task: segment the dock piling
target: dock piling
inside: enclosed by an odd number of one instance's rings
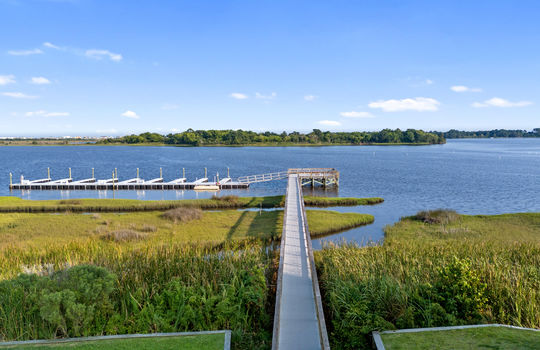
[[[92,168],[92,179],[95,179],[94,168]]]
[[[227,167],[227,177],[230,178],[229,171],[229,167]]]
[[[136,178],[139,179],[139,168],[137,168],[136,171]]]
[[[67,168],[69,169],[69,179],[72,179],[71,168]]]
[[[204,178],[207,178],[207,169],[205,166],[204,171],[204,175],[205,173]]]
[[[163,178],[162,173],[162,169],[160,166],[160,178]]]
[[[182,168],[183,172],[183,174],[182,178],[186,179],[185,178],[185,168]]]
[[[50,173],[50,169],[48,166],[47,171],[48,177],[47,177],[50,181],[51,178]]]
[[[12,173],[11,172],[9,173],[10,179],[10,189],[12,185]]]

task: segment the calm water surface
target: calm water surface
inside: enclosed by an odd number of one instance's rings
[[[46,168],[50,166],[53,178],[66,178],[70,166],[75,179],[89,178],[93,167],[97,178],[110,178],[113,169],[118,168],[120,180],[135,177],[136,168],[140,168],[141,177],[148,179],[159,177],[159,167],[163,168],[165,180],[181,177],[182,168],[186,168],[186,176],[189,180],[203,177],[205,166],[211,179],[217,173],[224,177],[229,166],[232,177],[278,171],[294,167],[335,167],[341,172],[341,182],[338,191],[317,191],[316,195],[367,197],[378,196],[386,199],[382,205],[339,208],[334,210],[374,214],[376,220],[373,224],[314,241],[314,247],[319,248],[322,240],[377,241],[382,238],[384,226],[396,222],[400,217],[411,215],[422,209],[451,208],[466,214],[491,214],[540,211],[540,139],[479,139],[475,140],[449,140],[446,145],[415,146],[266,147],[208,148],[96,146],[0,147],[0,195],[12,195],[27,199],[88,198],[113,198],[113,191],[8,191],[9,171],[18,179],[22,173],[28,179],[46,178]],[[115,191],[114,198],[157,199],[184,199],[209,197],[214,193],[202,193],[191,191]],[[285,194],[285,181],[253,184],[249,190],[221,191],[245,196]]]

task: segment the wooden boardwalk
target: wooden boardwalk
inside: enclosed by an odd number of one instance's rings
[[[316,272],[314,265],[311,241],[307,224],[300,181],[298,174],[289,174],[288,181],[280,256],[280,263],[278,276],[273,341],[273,349],[287,350],[312,349],[329,349],[328,340]]]

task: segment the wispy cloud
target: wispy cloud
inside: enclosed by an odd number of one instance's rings
[[[377,108],[381,109],[386,112],[394,112],[411,110],[416,111],[437,111],[440,104],[440,102],[432,98],[420,97],[415,98],[395,99],[385,100],[381,100],[369,103],[368,106],[375,109]]]
[[[15,80],[15,76],[13,75],[0,75],[0,85],[4,85],[11,84],[16,82]]]
[[[305,101],[310,101],[310,102],[315,100],[315,98],[316,100],[318,96],[312,95],[305,95],[304,98]]]
[[[461,93],[462,92],[482,92],[482,89],[480,88],[471,88],[466,86],[461,85],[457,85],[450,87],[450,89],[455,92]]]
[[[57,117],[68,116],[71,114],[67,112],[48,112],[44,110],[39,110],[37,111],[31,112],[27,112],[25,115],[28,117],[36,116],[51,117]]]
[[[25,56],[39,54],[43,54],[43,52],[41,49],[37,48],[36,49],[24,50],[12,50],[8,51],[9,56],[10,55],[17,56]]]
[[[59,50],[65,49],[64,48],[57,46],[49,42],[44,42],[43,45],[45,47],[54,49]]]
[[[37,96],[33,96],[29,95],[19,92],[2,92],[0,94],[7,97],[23,99],[33,99],[39,97]]]
[[[113,53],[108,50],[92,49],[85,51],[85,56],[96,59],[100,60],[104,58],[108,58],[113,61],[118,62],[122,60],[123,58],[121,54]]]
[[[50,80],[44,77],[32,77],[31,79],[31,83],[33,84],[40,85],[44,85],[52,83],[50,81]]]
[[[490,99],[483,102],[475,102],[471,105],[476,108],[489,107],[501,107],[505,108],[510,107],[523,107],[528,106],[533,104],[533,102],[529,101],[524,101],[512,102],[502,98],[495,97]]]
[[[368,112],[366,112],[360,111],[362,112],[354,111],[350,111],[348,112],[341,112],[340,115],[347,118],[374,118],[375,116]]]
[[[256,91],[255,96],[257,99],[270,100],[275,99],[277,97],[277,93],[275,92],[273,92],[269,95],[264,95]]]
[[[135,113],[136,112],[130,110],[126,110],[125,112],[121,114],[123,116],[129,118],[135,119],[139,119],[141,117]]]
[[[230,96],[232,98],[240,100],[247,99],[248,99],[248,96],[242,93],[234,92],[235,93],[231,93]]]
[[[341,122],[333,120],[322,120],[317,122],[318,124],[326,126],[341,126]]]

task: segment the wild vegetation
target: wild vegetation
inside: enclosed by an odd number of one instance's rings
[[[387,129],[377,132],[333,132],[316,129],[309,133],[305,134],[297,132],[283,132],[279,134],[272,132],[258,132],[239,130],[197,130],[189,129],[180,133],[164,135],[147,132],[137,135],[131,135],[100,140],[96,144],[161,144],[185,146],[216,146],[223,145],[227,146],[254,145],[330,145],[334,144],[341,145],[384,144],[437,144],[446,142],[444,137],[439,134],[413,129],[402,130],[398,129],[393,130]]]
[[[376,330],[486,323],[497,323],[536,328],[540,327],[540,213],[514,214],[491,216],[466,216],[443,210],[421,213],[415,217],[405,218],[393,226],[386,228],[385,244],[378,246],[360,247],[354,244],[330,245],[315,254],[333,349],[346,349],[371,348],[370,332]]]
[[[69,244],[51,249],[41,256],[26,255],[27,261],[32,264],[36,274],[24,274],[0,282],[0,340],[44,339],[92,335],[232,329],[235,348],[242,349],[266,348],[270,340],[271,309],[268,304],[274,269],[274,252],[266,249],[261,240],[248,240],[240,243],[229,242],[220,247],[209,247],[202,244],[179,244],[143,247],[136,249],[125,246],[104,245],[97,242],[82,244]],[[46,266],[44,262],[65,268],[60,270]]]
[[[81,199],[59,200],[24,200],[18,197],[0,197],[0,213],[27,212],[63,212],[67,211],[74,212],[121,212],[167,210],[182,207],[193,207],[205,210],[255,208],[278,208],[284,206],[284,196],[250,197],[241,197],[227,195],[223,196],[214,196],[209,199],[145,201],[125,199]],[[354,205],[369,205],[383,202],[383,198],[345,198],[304,196],[306,206],[321,206],[319,207]]]
[[[163,211],[118,211],[123,207],[139,208],[134,201],[116,203],[109,201],[102,202],[118,212],[81,213],[80,207],[100,204],[92,200],[44,201],[38,205],[31,201],[0,199],[0,205],[28,203],[25,208],[63,208],[57,212],[14,212],[0,214],[0,340],[18,340],[112,334],[233,329],[233,348],[268,348],[270,343],[275,282],[278,261],[277,252],[267,247],[281,235],[283,210],[262,211],[244,210],[202,211],[192,202]],[[308,222],[314,233],[343,229],[369,222],[373,217],[357,214],[343,214],[336,212],[318,210],[307,212]],[[230,196],[210,199],[201,203],[235,204],[250,203],[280,205],[283,196],[246,199]]]

